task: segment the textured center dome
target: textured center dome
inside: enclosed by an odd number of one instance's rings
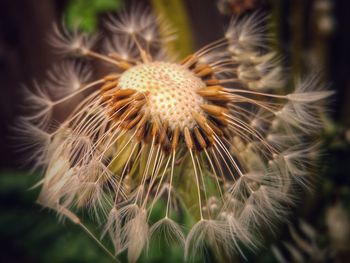
[[[205,101],[202,97],[196,93],[197,90],[206,86],[204,82],[185,67],[174,63],[156,62],[152,62],[136,66],[131,68],[122,74],[119,80],[119,88],[124,89],[134,89],[140,92],[149,92],[148,101],[144,109],[148,111],[154,119],[158,118],[162,123],[167,121],[172,130],[178,125],[180,129],[186,127],[191,128],[196,124],[192,116],[192,111],[204,114],[200,106]]]

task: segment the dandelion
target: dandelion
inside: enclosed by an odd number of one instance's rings
[[[92,38],[76,30],[72,32],[56,27],[50,42],[59,52],[79,60],[54,66],[43,86],[35,83],[35,92],[26,89],[28,115],[20,119],[17,129],[21,137],[25,138],[24,150],[32,150],[30,160],[36,159],[36,166],[44,167],[44,175],[39,184],[41,188],[39,202],[80,225],[92,235],[76,215],[77,211],[88,211],[101,231],[101,240],[94,236],[101,246],[104,238],[109,237],[114,245],[116,255],[126,252],[130,262],[136,262],[141,252],[158,233],[170,242],[175,242],[183,246],[186,260],[191,260],[209,249],[229,256],[233,253],[243,254],[242,247],[257,248],[260,228],[267,226],[273,230],[277,220],[284,219],[290,207],[295,202],[299,187],[309,186],[308,180],[317,149],[313,144],[322,127],[321,114],[324,110],[324,100],[332,93],[323,87],[316,75],[298,81],[292,93],[284,94],[285,79],[279,58],[268,47],[268,38],[263,26],[264,18],[258,15],[232,20],[223,38],[205,46],[182,60],[173,59],[166,50],[167,42],[176,39],[174,32],[166,22],[149,12],[136,8],[132,12],[108,19],[106,26],[111,32],[112,38]],[[110,71],[100,78],[92,79],[95,74],[92,68],[83,65],[93,58],[107,63]],[[72,112],[67,108],[65,119],[57,125],[52,126],[52,111],[63,103],[74,105]],[[193,218],[193,225],[187,230],[178,219],[186,212]],[[161,219],[149,220],[157,203],[164,204]],[[94,51],[95,41],[104,41],[106,54]]]

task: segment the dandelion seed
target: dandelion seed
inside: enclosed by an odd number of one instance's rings
[[[322,126],[320,114],[325,110],[323,101],[332,93],[322,88],[317,88],[318,83],[313,76],[299,83],[293,93],[283,95],[284,76],[275,53],[269,50],[262,15],[255,15],[242,19],[233,19],[224,37],[177,62],[159,56],[166,48],[165,43],[174,39],[172,32],[159,32],[159,28],[169,30],[168,26],[157,27],[163,20],[139,8],[132,13],[125,13],[118,18],[110,18],[106,24],[113,36],[105,41],[106,55],[92,50],[92,39],[75,31],[73,33],[55,28],[56,36],[51,42],[60,52],[101,60],[112,66],[112,72],[89,83],[92,73],[78,64],[70,63],[63,67],[57,67],[59,74],[49,73],[49,90],[53,93],[57,91],[60,98],[52,101],[40,87],[27,101],[35,107],[34,112],[19,119],[27,131],[19,131],[19,136],[25,138],[24,150],[31,149],[38,166],[46,168],[41,184],[40,203],[81,224],[74,213],[78,210],[88,210],[104,227],[101,237],[110,236],[117,254],[127,250],[129,261],[134,263],[155,234],[163,231],[167,240],[183,244],[187,260],[208,249],[230,255],[235,252],[243,255],[241,245],[256,249],[259,230],[263,225],[273,228],[276,221],[284,218],[295,197],[295,184],[304,186],[317,146],[312,146]],[[49,110],[78,96],[81,100],[57,129],[47,129]],[[176,216],[187,212],[195,222],[187,236]],[[150,219],[154,206],[158,201],[166,204],[161,218],[154,223]]]
[[[69,93],[73,92],[79,89],[91,79],[92,73],[91,68],[86,66],[80,62],[70,61],[64,61],[60,64],[54,65],[52,69],[47,73],[48,77],[47,84],[47,88],[50,92],[55,98],[59,99],[65,96],[69,95]]]

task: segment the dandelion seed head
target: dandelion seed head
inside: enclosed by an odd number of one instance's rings
[[[278,221],[284,219],[295,199],[294,186],[309,188],[309,179],[318,150],[317,137],[322,127],[321,115],[325,110],[325,101],[331,94],[315,75],[302,79],[295,84],[295,90],[288,94],[283,88],[286,79],[276,52],[269,50],[263,16],[257,14],[240,19],[234,17],[223,38],[205,46],[179,61],[168,59],[166,42],[174,40],[173,30],[163,18],[159,18],[139,7],[116,18],[110,17],[106,24],[112,36],[103,40],[106,54],[92,50],[96,38],[56,27],[52,44],[62,52],[78,53],[81,58],[102,60],[115,68],[112,72],[92,81],[94,69],[79,63],[62,63],[47,74],[50,79],[43,84],[24,89],[25,105],[32,111],[21,118],[15,129],[23,142],[19,145],[31,154],[29,160],[36,160],[35,167],[44,166],[44,177],[39,183],[41,187],[40,203],[57,211],[59,215],[67,217],[77,224],[82,222],[74,213],[87,210],[103,229],[102,236],[109,235],[114,245],[115,255],[127,250],[129,262],[135,262],[154,235],[182,244],[186,260],[211,249],[230,254],[237,253],[243,256],[242,244],[252,249],[257,249],[260,230],[265,227],[273,229]],[[55,129],[50,128],[51,112],[63,103],[71,103],[74,108]],[[176,218],[185,213],[194,220],[187,233]],[[154,223],[151,219],[154,206],[165,203],[161,218]]]
[[[174,63],[156,62],[135,66],[131,68],[123,73],[120,77],[119,86],[122,89],[134,89],[138,92],[147,94],[148,104],[142,110],[149,112],[156,120],[159,119],[161,123],[168,122],[173,130],[177,125],[182,129],[185,127],[194,128],[195,122],[192,116],[192,111],[204,113],[200,106],[205,101],[196,91],[206,86],[203,81],[186,68]]]

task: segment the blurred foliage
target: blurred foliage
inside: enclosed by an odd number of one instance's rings
[[[110,12],[116,11],[121,8],[122,4],[121,0],[70,0],[67,5],[65,11],[66,21],[69,28],[73,28],[77,26],[83,30],[87,32],[93,32],[96,30],[98,23],[98,18],[101,13],[107,12],[112,11]]]
[[[183,0],[151,0],[153,11],[171,23],[176,31],[177,39],[168,44],[168,47],[172,54],[181,57],[183,57],[189,54],[193,51],[193,43],[192,34],[187,14]],[[114,12],[120,10],[123,5],[123,0],[69,0],[64,12],[67,25],[71,30],[78,26],[82,30],[91,33],[95,32],[97,29],[99,15],[106,12]]]
[[[88,262],[99,262],[104,263],[113,262],[79,227],[67,221],[64,223],[58,223],[57,219],[52,211],[44,210],[35,203],[38,193],[38,189],[29,189],[38,181],[38,176],[19,173],[8,172],[0,174],[0,230],[1,234],[0,239],[2,250],[7,253],[0,253],[0,262]]]
[[[43,262],[92,262],[107,263],[114,262],[79,226],[75,225],[66,219],[62,222],[59,222],[54,212],[46,209],[42,209],[35,201],[38,195],[38,189],[30,189],[38,180],[38,176],[34,176],[22,173],[7,172],[0,174],[0,241],[3,249],[7,253],[0,253],[0,262],[34,262],[38,263]],[[149,243],[149,252],[144,252],[138,262],[143,263],[158,263],[165,262],[174,263],[183,261],[183,253],[182,249],[177,243],[165,242],[160,237]],[[165,203],[158,202],[154,207],[151,220],[155,218],[160,218],[165,209]],[[126,255],[122,254],[120,258],[122,262],[126,262]],[[182,223],[187,224],[188,217],[184,215]]]

